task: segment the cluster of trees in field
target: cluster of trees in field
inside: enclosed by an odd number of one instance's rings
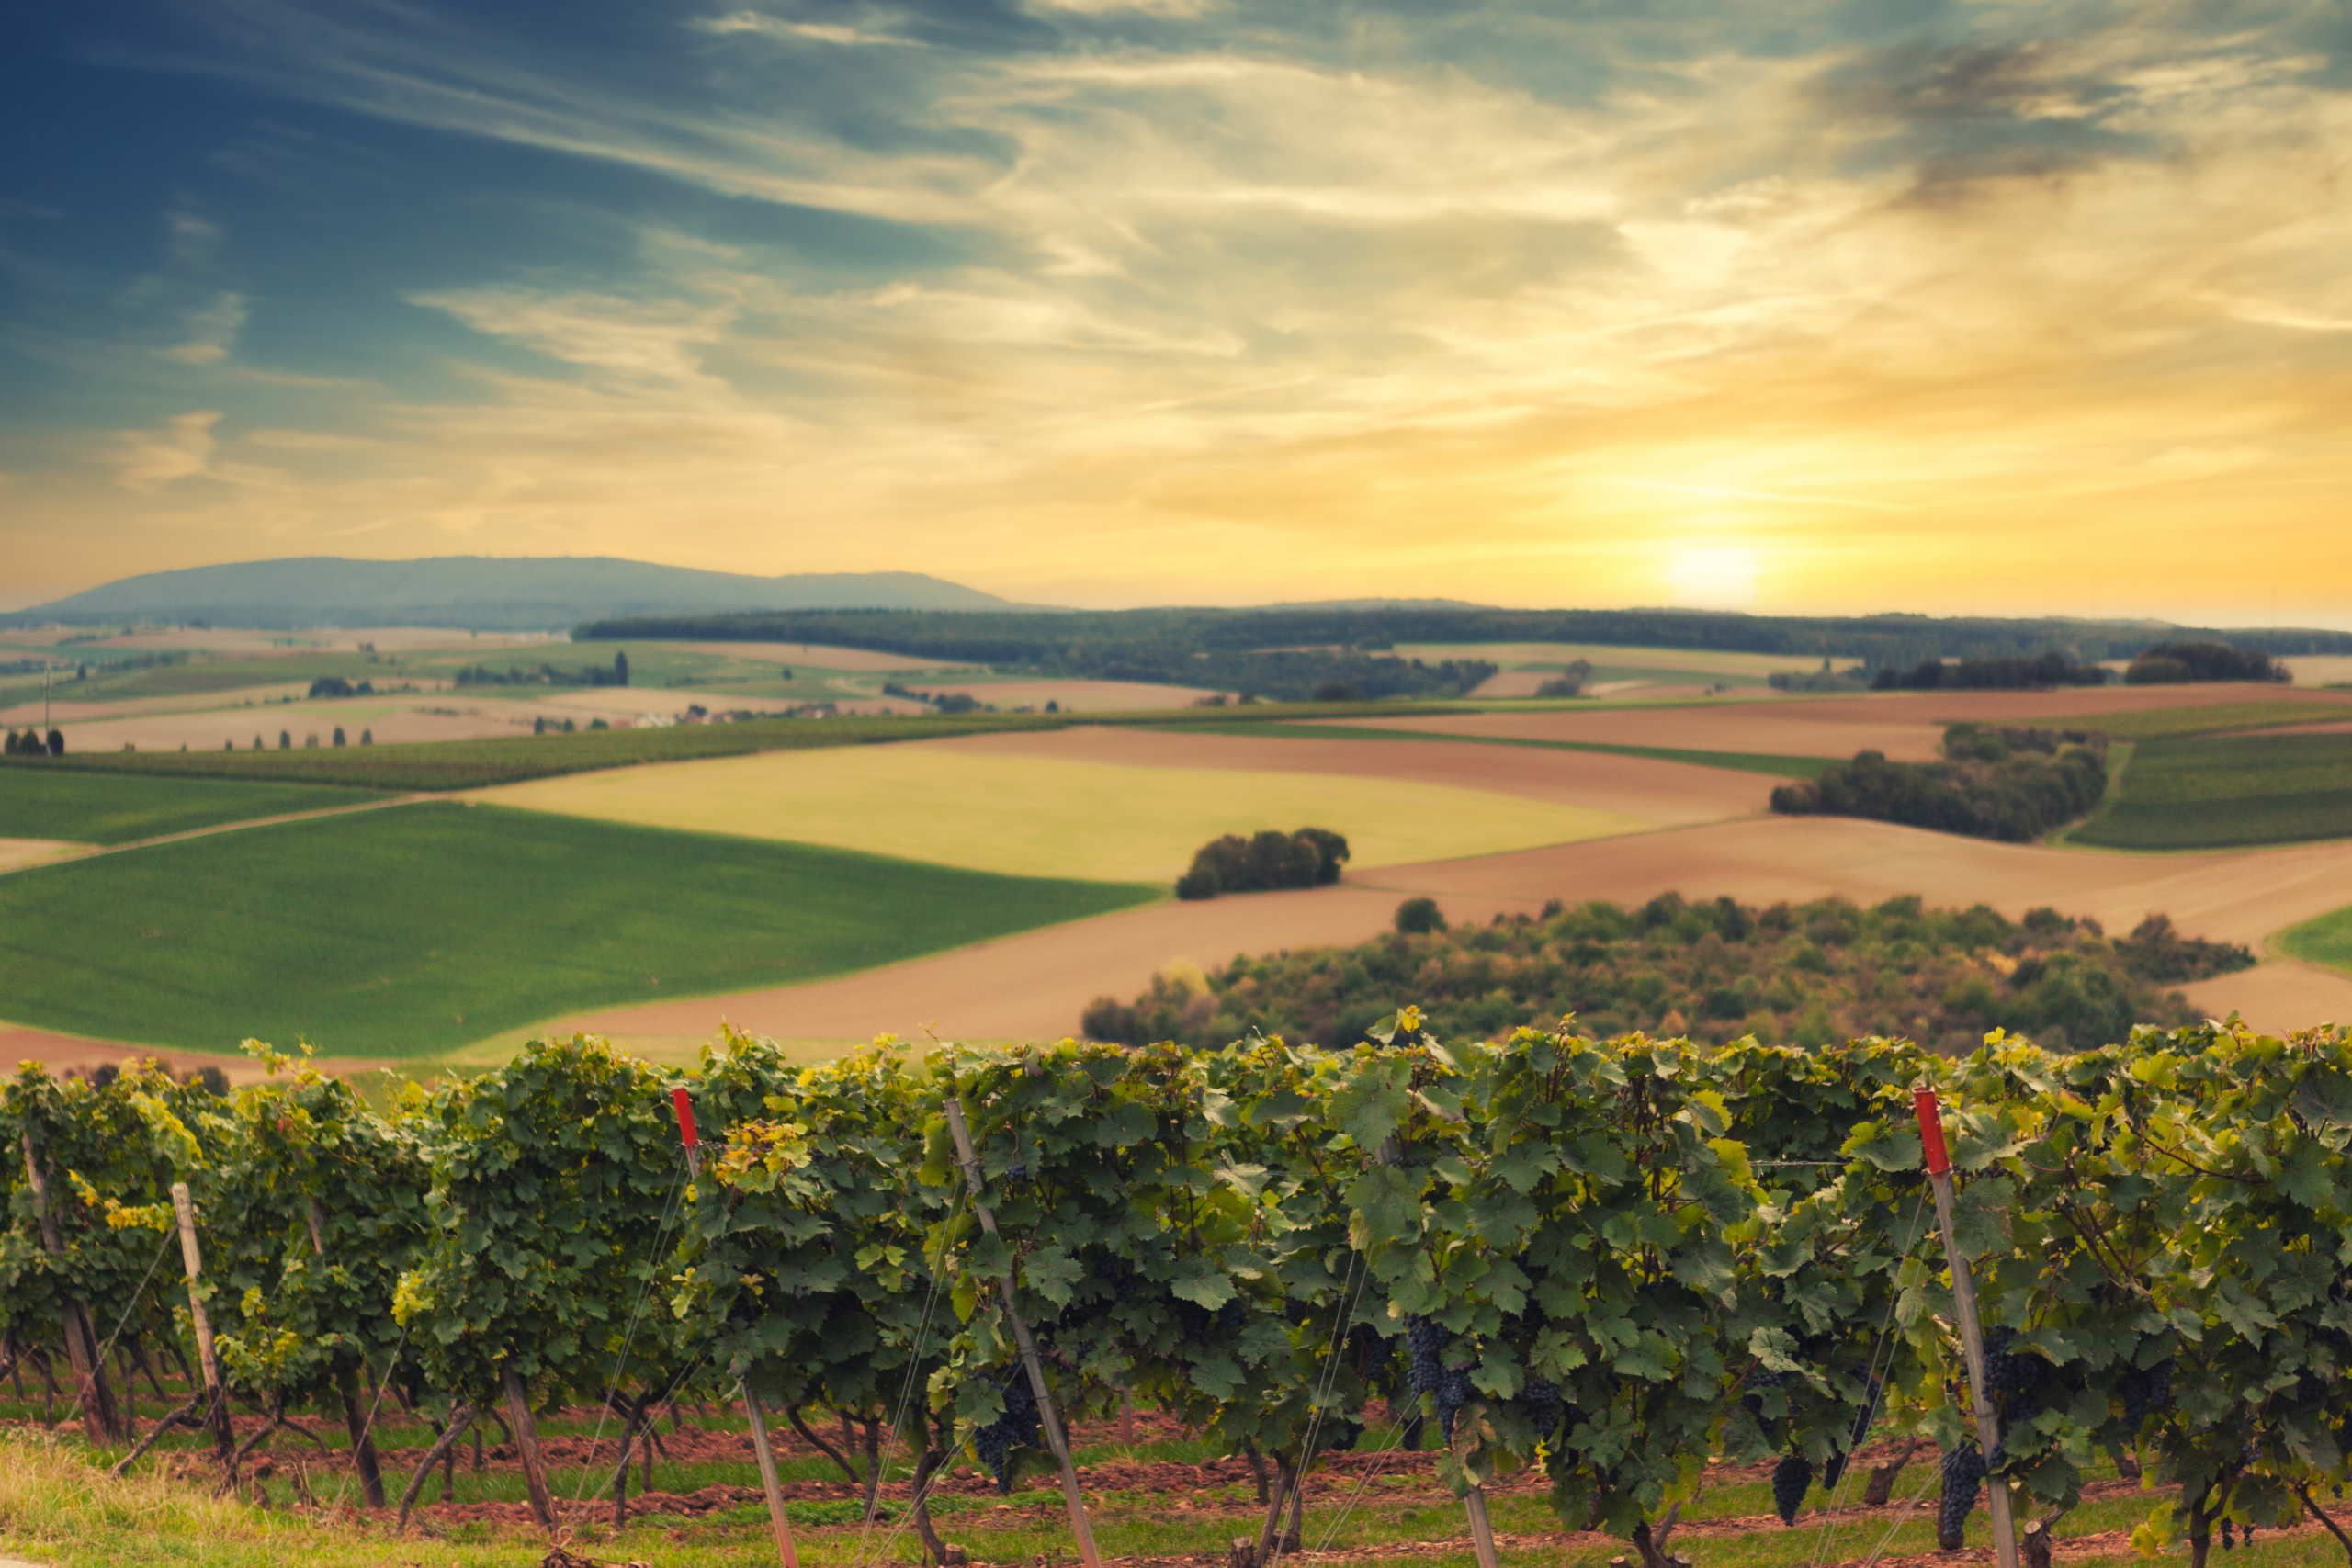
[[[313,680],[307,694],[310,699],[345,698],[375,694],[372,681],[364,678],[356,682],[338,676],[323,676]]]
[[[1876,750],[1863,750],[1849,762],[1830,767],[1816,777],[1774,787],[1769,803],[1775,813],[1851,816],[2014,842],[2029,842],[2091,811],[2107,789],[2106,737],[2101,731],[2037,729],[1959,724],[1946,729],[1944,761],[1922,763],[1891,762]]]
[[[2095,922],[2041,908],[2014,923],[1990,908],[1931,909],[1907,897],[1865,909],[1841,898],[1758,908],[1725,897],[1698,903],[1667,893],[1636,908],[1595,902],[1449,931],[1429,899],[1400,905],[1397,933],[1352,947],[1309,949],[1236,961],[1205,974],[1164,975],[1136,998],[1098,998],[1080,1020],[1087,1037],[1126,1044],[1169,1039],[1203,1048],[1254,1032],[1339,1046],[1411,997],[1445,1038],[1494,1038],[1573,1014],[1580,1027],[1605,1037],[1637,1029],[1724,1043],[1739,1037],[1808,1047],[1866,1035],[1908,1036],[1949,1051],[1965,1051],[1995,1027],[2026,1034],[2053,1049],[2123,1038],[2137,1025],[2183,1026],[2194,1015],[2171,987],[2253,965],[2247,948],[2186,939],[2156,914],[2126,937],[2109,939]]]
[[[924,703],[942,715],[956,716],[982,711],[984,706],[979,699],[967,693],[933,693],[911,689],[896,681],[884,682],[882,690],[885,694]],[[986,711],[995,711],[990,705]]]
[[[1962,659],[1949,664],[1939,659],[1928,660],[1906,671],[1889,666],[1881,669],[1871,682],[1873,690],[2040,690],[2069,686],[2097,686],[2108,682],[2111,672],[2098,664],[2078,664],[2061,652],[2051,649],[2036,657]]]
[[[1351,853],[1344,835],[1310,826],[1288,834],[1269,829],[1249,837],[1226,834],[1197,850],[1187,872],[1175,884],[1180,900],[1209,899],[1222,893],[1241,893],[1306,887],[1336,883]]]
[[[2211,682],[2245,682],[2291,683],[2293,672],[2260,649],[2242,649],[2217,641],[2161,644],[2144,649],[2128,668],[2123,678],[2128,684],[2164,684]]]
[[[544,660],[536,670],[526,671],[513,665],[503,673],[480,664],[456,671],[453,679],[457,687],[481,686],[539,685],[582,687],[629,686],[629,665],[625,651],[616,651],[612,666],[592,665],[574,671],[563,671]]]
[[[1957,1061],[1903,1041],[1864,1040],[1813,1051],[1523,1031],[1495,1045],[1442,1043],[1408,1007],[1337,1052],[1254,1035],[1225,1047],[874,1048],[813,1069],[741,1035],[683,1073],[653,1068],[594,1040],[532,1043],[507,1066],[369,1111],[346,1086],[299,1068],[223,1100],[137,1069],[107,1085],[58,1083],[28,1067],[0,1091],[0,1133],[25,1154],[0,1237],[0,1324],[8,1356],[69,1372],[92,1428],[119,1421],[95,1325],[117,1324],[147,1352],[186,1349],[192,1300],[209,1310],[228,1397],[277,1422],[305,1407],[345,1414],[373,1493],[389,1491],[364,1443],[362,1377],[432,1416],[445,1434],[408,1483],[413,1499],[449,1445],[490,1408],[504,1412],[542,1520],[554,1521],[533,1413],[560,1399],[611,1402],[631,1436],[654,1403],[682,1392],[744,1389],[798,1425],[820,1415],[917,1452],[915,1527],[933,1562],[946,1553],[920,1502],[922,1483],[961,1452],[982,1456],[1006,1486],[1040,1463],[1035,1416],[1013,1396],[1017,1314],[1062,1413],[1102,1412],[1129,1393],[1276,1466],[1262,1547],[1321,1454],[1351,1446],[1375,1399],[1419,1410],[1457,1495],[1542,1461],[1561,1523],[1629,1539],[1646,1568],[1667,1568],[1673,1523],[1717,1457],[1835,1478],[1872,1436],[1909,1437],[2054,1518],[2076,1504],[2096,1454],[2129,1457],[2177,1492],[2143,1529],[2148,1548],[2184,1539],[2200,1568],[2216,1526],[2287,1523],[2351,1470],[2352,1381],[2342,1376],[2342,1215],[2352,1207],[2352,1032],[2315,1031],[2284,1041],[2213,1024],[2063,1056],[1999,1036]],[[2002,1365],[1971,1388],[1949,1312],[1911,1100],[1920,1086],[1939,1091],[1962,1199],[1960,1236]],[[203,1281],[146,1282],[173,1237],[172,1181],[194,1188]],[[718,1141],[690,1185],[665,1095],[676,1089]],[[1990,1407],[2000,1444],[1974,1452],[1974,1414]]]
[[[5,754],[10,756],[63,756],[65,752],[65,739],[61,729],[52,728],[44,735],[37,728],[29,727],[20,734],[12,729],[6,732]]]

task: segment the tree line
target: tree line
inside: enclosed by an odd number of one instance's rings
[[[2029,842],[2089,812],[2103,796],[2108,783],[2106,734],[2095,731],[1982,727],[1972,723],[1948,727],[1940,762],[1894,762],[1873,749],[1860,751],[1849,762],[1827,767],[1816,777],[1774,787],[1770,807],[1779,814],[1852,816],[1943,831],[2016,842]]]

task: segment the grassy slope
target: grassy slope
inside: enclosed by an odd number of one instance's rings
[[[98,844],[117,844],[233,822],[381,799],[377,792],[343,787],[233,782],[204,779],[97,775],[13,761],[0,765],[0,838],[51,839]]]
[[[191,840],[0,878],[0,988],[15,1019],[78,1033],[216,1052],[254,1035],[286,1046],[301,1038],[334,1055],[393,1057],[425,1055],[571,1010],[809,980],[1143,902],[1156,887],[1010,878],[828,849],[658,830],[490,807],[435,803]]]
[[[2061,716],[2033,721],[2044,727],[2097,728],[2105,731],[2111,740],[2144,740],[2225,730],[2256,728],[2352,717],[2352,706],[2334,706],[2298,702],[2267,702],[2211,705],[2070,716]]]
[[[1313,723],[1272,721],[1261,722],[1187,725],[1190,730],[1267,738],[1337,740],[1380,739],[1512,746],[1621,755],[1791,777],[1814,777],[1840,760],[1834,759],[1728,752],[1431,731],[1380,728]]]
[[[2136,745],[2114,807],[2074,832],[2073,842],[2129,849],[2176,850],[2278,843],[2352,835],[2352,733],[2260,736],[2173,736]]]
[[[2308,962],[2352,972],[2352,906],[2293,926],[2278,935],[2278,943],[2289,955]]]

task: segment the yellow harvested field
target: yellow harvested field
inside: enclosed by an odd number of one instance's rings
[[[538,781],[477,792],[475,797],[508,806],[652,826],[818,843],[1003,874],[1165,883],[1182,874],[1198,846],[1224,833],[1319,826],[1346,835],[1357,868],[1483,855],[1643,830],[1654,823],[1639,817],[1425,783],[1317,773],[1135,767],[1023,756],[978,755],[925,744],[898,744],[641,767]]]
[[[1213,694],[1211,689],[1125,682],[1059,679],[961,682],[952,679],[920,682],[922,690],[937,693],[965,693],[1004,712],[1024,705],[1041,709],[1050,700],[1064,711],[1107,714],[1189,707],[1198,699]]]

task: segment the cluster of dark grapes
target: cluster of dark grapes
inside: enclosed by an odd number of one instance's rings
[[[2231,1520],[2224,1518],[2221,1523],[2220,1529],[2222,1548],[2225,1551],[2233,1550],[2236,1543],[2233,1538],[2236,1532]],[[2250,1549],[2254,1543],[2255,1527],[2248,1525],[2242,1528],[2244,1544]]]
[[[1763,1415],[1762,1391],[1781,1388],[1785,1380],[1785,1373],[1759,1367],[1751,1371],[1744,1381],[1748,1391],[1743,1397],[1743,1406],[1753,1416],[1761,1419]]]
[[[2151,1367],[2128,1370],[2116,1380],[2116,1388],[2122,1400],[2127,1420],[2135,1431],[2149,1415],[2169,1408],[2172,1396],[2171,1384],[2174,1362],[2169,1357]]]
[[[1865,1388],[1865,1399],[1849,1431],[1849,1441],[1846,1450],[1832,1457],[1824,1467],[1823,1484],[1826,1490],[1834,1490],[1841,1480],[1851,1454],[1861,1447],[1875,1421],[1883,1393],[1883,1386],[1877,1377],[1863,1368],[1857,1367],[1853,1370],[1862,1379]]]
[[[1521,1401],[1534,1429],[1540,1436],[1547,1438],[1556,1431],[1561,1420],[1563,1404],[1559,1389],[1555,1383],[1530,1376],[1523,1384]]]
[[[1408,1385],[1414,1394],[1430,1393],[1437,1390],[1443,1373],[1442,1355],[1449,1341],[1447,1332],[1432,1319],[1417,1314],[1408,1317],[1408,1343],[1409,1360]]]
[[[1453,1441],[1454,1419],[1460,1409],[1471,1397],[1473,1392],[1469,1370],[1463,1368],[1449,1368],[1443,1371],[1434,1395],[1434,1404],[1442,1438],[1448,1445]]]
[[[2003,1325],[1987,1331],[1984,1337],[1985,1393],[1996,1401],[1999,1413],[2004,1449],[2009,1430],[2034,1419],[2042,1411],[2041,1387],[2050,1365],[2041,1358],[2011,1351],[2015,1330]]]
[[[1213,1312],[1182,1297],[1172,1300],[1181,1337],[1190,1343],[1207,1344],[1216,1336],[1229,1337],[1238,1332],[1247,1321],[1247,1307],[1239,1298],[1230,1300]]]
[[[1944,1454],[1941,1464],[1943,1491],[1938,1521],[1939,1542],[1947,1550],[1957,1550],[1963,1536],[1965,1521],[1972,1511],[1985,1472],[1984,1461],[1976,1442],[1971,1441]]]
[[[1801,1452],[1792,1451],[1782,1455],[1774,1469],[1771,1479],[1772,1496],[1775,1508],[1784,1526],[1793,1527],[1800,1508],[1813,1478],[1813,1468],[1810,1461]]]
[[[993,1472],[1000,1494],[1011,1494],[1012,1479],[1012,1456],[1014,1449],[1039,1447],[1040,1425],[1034,1392],[1025,1376],[1017,1371],[1001,1388],[1004,1408],[996,1420],[974,1433],[974,1445],[977,1457]]]

